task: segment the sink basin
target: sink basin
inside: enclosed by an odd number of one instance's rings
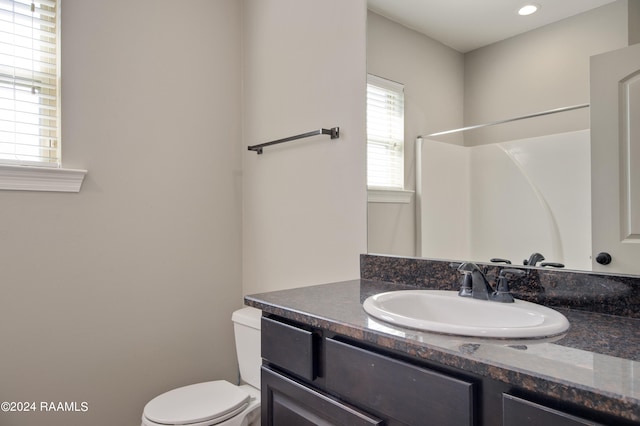
[[[501,338],[535,338],[552,336],[565,332],[569,327],[569,323],[565,316],[555,310],[533,303],[517,300],[513,303],[504,303],[480,300],[458,296],[457,291],[429,290],[401,290],[377,294],[367,298],[362,306],[368,314],[380,320],[399,326],[434,332],[465,336]]]

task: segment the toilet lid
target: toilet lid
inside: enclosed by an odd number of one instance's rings
[[[171,390],[154,398],[144,407],[144,416],[152,422],[173,425],[185,425],[209,421],[220,417],[229,418],[233,414],[242,410],[249,402],[250,396],[246,391],[226,381],[220,380],[195,384]]]

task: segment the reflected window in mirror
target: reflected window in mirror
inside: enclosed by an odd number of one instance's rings
[[[393,81],[369,74],[367,78],[367,180],[369,189],[404,190],[404,85]]]

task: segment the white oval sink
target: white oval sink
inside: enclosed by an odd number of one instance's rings
[[[399,326],[434,332],[466,336],[502,338],[531,338],[552,336],[565,332],[569,327],[569,323],[565,316],[554,310],[541,305],[519,300],[512,303],[504,303],[481,300],[458,296],[457,291],[429,290],[401,290],[377,294],[367,298],[362,306],[369,315],[386,322]]]

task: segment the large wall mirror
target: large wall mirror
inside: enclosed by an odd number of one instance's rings
[[[591,166],[590,91],[590,58],[637,43],[639,8],[636,2],[625,0],[536,0],[541,11],[528,17],[517,16],[517,8],[525,3],[511,0],[451,2],[447,0],[368,0],[367,73],[404,85],[404,191],[368,191],[368,252],[374,253],[486,262],[499,257],[520,265],[534,253],[541,253],[551,268],[561,265],[568,269],[592,270]],[[509,122],[434,136],[444,131],[505,120]],[[471,31],[478,23],[486,24],[475,33]],[[558,109],[564,112],[536,115]],[[537,116],[520,120],[508,120],[531,115]]]

